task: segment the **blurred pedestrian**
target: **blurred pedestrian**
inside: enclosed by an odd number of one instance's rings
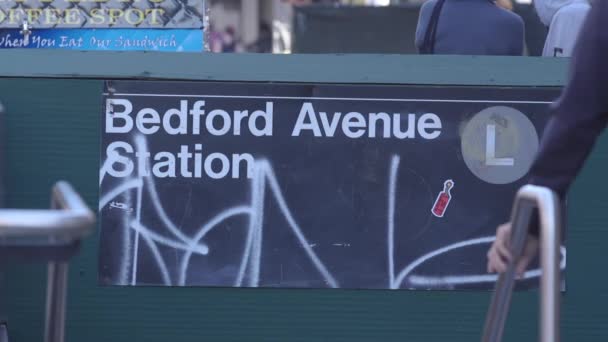
[[[534,0],[535,8],[540,19],[549,29],[543,52],[543,56],[548,57],[570,57],[574,46],[586,16],[590,9],[590,3],[586,0]]]
[[[524,49],[524,23],[520,16],[498,6],[493,0],[429,0],[421,6],[415,41],[418,51],[422,54],[501,55],[522,56]]]

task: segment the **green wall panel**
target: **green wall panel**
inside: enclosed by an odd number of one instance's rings
[[[85,52],[54,50],[38,51],[34,50],[2,49],[0,55],[0,77],[89,78],[136,79],[165,79],[227,81],[353,83],[396,84],[487,85],[522,86],[558,86],[564,83],[567,59],[559,58],[488,56],[441,56],[352,54],[344,55],[304,54],[282,55],[260,54],[218,54],[139,52]]]
[[[138,288],[101,287],[97,286],[97,234],[87,240],[81,253],[71,264],[69,290],[67,340],[92,342],[151,341],[397,341],[474,341],[479,339],[490,294],[481,292],[414,292],[402,291],[163,288],[148,287]],[[95,209],[98,193],[98,168],[102,81],[91,75],[76,75],[73,80],[64,75],[54,75],[65,79],[39,78],[32,73],[25,75],[32,78],[0,78],[0,99],[7,108],[7,178],[8,204],[14,207],[47,207],[50,186],[58,179],[69,180]],[[568,241],[568,291],[563,297],[562,329],[565,341],[606,341],[608,336],[608,312],[608,277],[605,266],[608,235],[608,199],[602,190],[608,164],[608,139],[603,137],[571,193]],[[5,295],[8,299],[9,325],[12,341],[40,341],[43,333],[45,270],[41,264],[11,267],[6,277]],[[431,66],[426,84],[460,84],[543,85],[542,78],[551,86],[563,83],[564,65],[543,68],[532,62],[517,65],[523,75],[493,78],[481,71],[459,81],[455,75],[448,76],[449,83]],[[537,332],[538,292],[515,293],[505,341],[534,341]],[[322,75],[312,76],[281,69],[280,63],[274,72],[261,67],[258,82],[273,72],[295,82],[324,81]],[[504,68],[503,61],[485,62],[487,70]],[[225,79],[240,80],[235,63],[232,73],[226,71]],[[417,83],[422,76],[416,74],[413,79],[403,77],[403,83]],[[207,79],[212,73],[199,72],[198,79]],[[478,63],[474,58],[468,61],[469,71]],[[386,83],[371,76],[367,81],[374,83]],[[0,75],[14,77],[9,72],[0,70]],[[332,68],[332,56],[325,68]],[[336,81],[348,81],[346,75]]]

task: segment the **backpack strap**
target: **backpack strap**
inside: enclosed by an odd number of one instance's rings
[[[420,49],[420,54],[434,54],[435,43],[437,28],[441,11],[444,4],[446,0],[438,0],[433,9],[425,34],[424,40]]]

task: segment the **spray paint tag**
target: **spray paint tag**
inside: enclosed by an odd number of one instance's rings
[[[437,217],[443,217],[451,200],[451,195],[450,191],[454,184],[453,180],[448,180],[444,182],[444,189],[439,194],[433,206],[432,211],[433,215]]]

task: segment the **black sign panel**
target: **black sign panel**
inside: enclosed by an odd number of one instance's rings
[[[443,87],[124,81],[112,81],[105,84],[99,205],[102,227],[99,274],[101,283],[109,285],[134,285],[404,289],[490,289],[497,276],[486,273],[486,253],[498,224],[507,221],[515,191],[524,184],[548,116],[548,104],[558,96],[558,89]],[[538,271],[530,270],[521,286],[534,286]]]

